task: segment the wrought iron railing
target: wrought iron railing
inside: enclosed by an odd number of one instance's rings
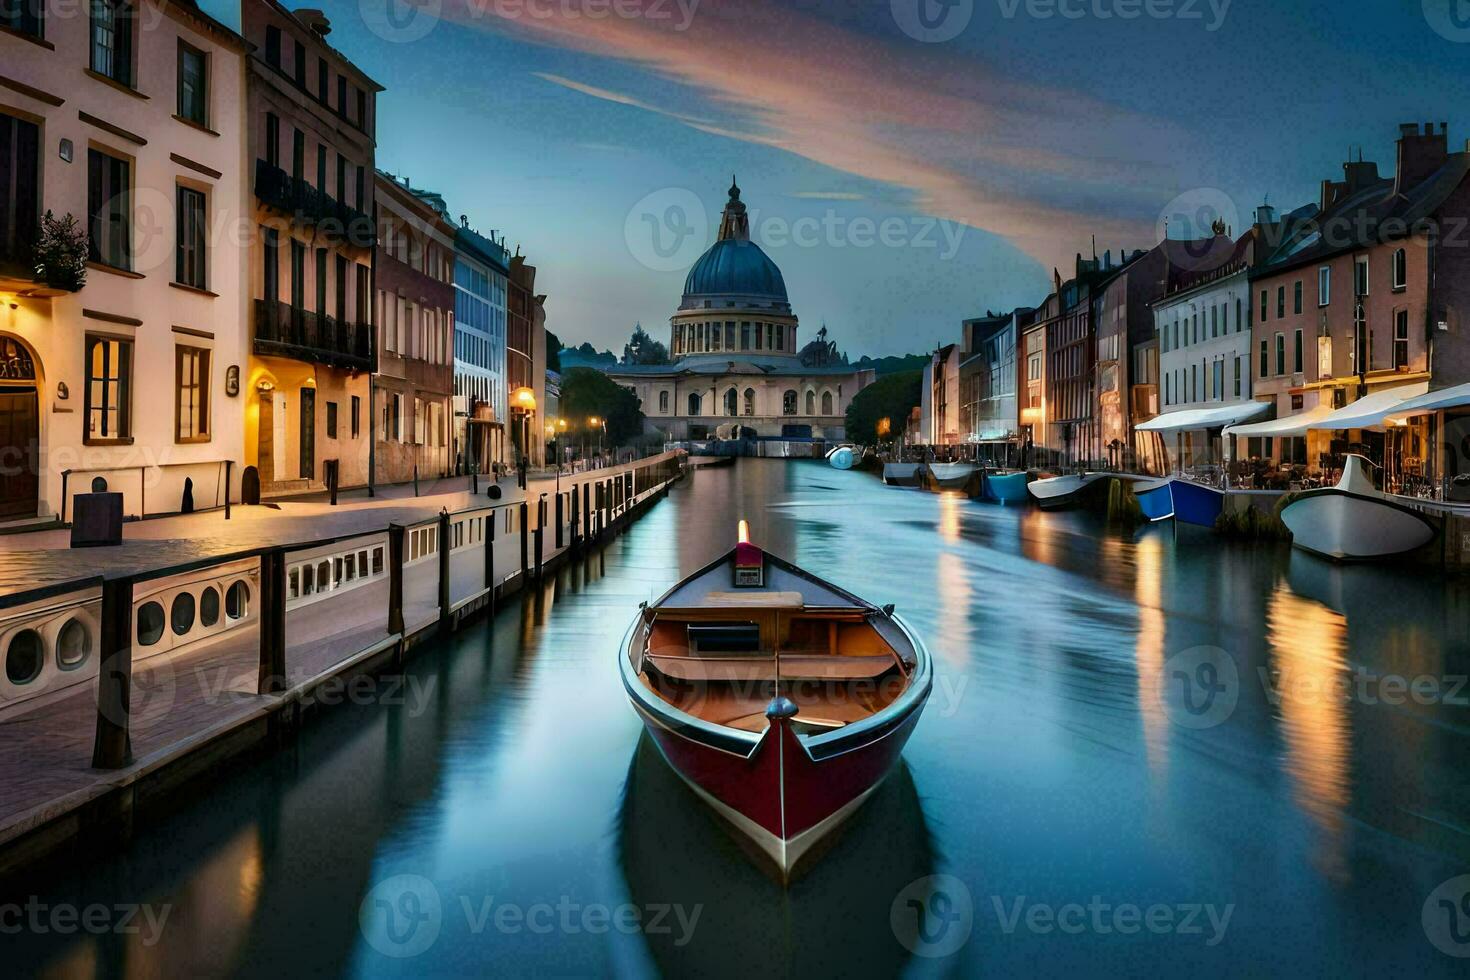
[[[345,203],[334,199],[302,178],[295,177],[264,160],[257,159],[255,175],[255,195],[266,206],[290,215],[298,223],[313,227],[356,247],[369,248],[376,244],[377,234],[372,218]]]
[[[354,370],[376,370],[372,324],[343,321],[279,301],[254,300],[254,350],[257,355],[280,356]]]

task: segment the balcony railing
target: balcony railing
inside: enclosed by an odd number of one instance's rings
[[[277,356],[353,370],[371,371],[376,369],[373,347],[373,330],[371,324],[344,322],[281,302],[255,300],[254,352],[258,355]]]
[[[264,160],[257,159],[255,181],[255,196],[267,206],[287,214],[300,224],[313,227],[357,247],[372,248],[377,242],[376,229],[372,219],[358,210],[332,198],[303,179],[295,177]]]

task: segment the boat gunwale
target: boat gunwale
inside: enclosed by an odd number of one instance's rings
[[[1430,536],[1426,541],[1402,550],[1366,555],[1338,555],[1324,552],[1301,543],[1293,533],[1292,545],[1308,553],[1336,563],[1370,562],[1404,556],[1427,546],[1439,538],[1440,532],[1425,514],[1394,500],[1390,494],[1366,495],[1332,486],[1303,491],[1281,511],[1281,518],[1284,524],[1286,513],[1298,504],[1332,496],[1341,496],[1373,504],[1381,505],[1415,518],[1429,530]]]

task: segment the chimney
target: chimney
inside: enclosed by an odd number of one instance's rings
[[[1443,124],[1437,134],[1432,123],[1425,123],[1421,134],[1413,123],[1400,125],[1400,136],[1397,144],[1396,193],[1405,193],[1438,170],[1448,158],[1447,125]]]
[[[1362,161],[1360,152],[1360,159],[1356,161],[1349,161],[1343,164],[1344,173],[1343,190],[1344,196],[1351,195],[1364,188],[1380,180],[1376,163]]]

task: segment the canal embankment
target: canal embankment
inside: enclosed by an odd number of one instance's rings
[[[497,602],[623,529],[663,497],[685,471],[685,454],[672,452],[614,467],[541,479],[494,502],[466,490],[433,496],[353,504],[236,508],[231,523],[209,514],[129,526],[130,540],[117,549],[61,550],[53,532],[6,542],[0,579],[0,792],[0,880],[64,851],[68,858],[125,847],[135,827],[185,793],[207,792],[212,773],[253,753],[289,744],[312,712],[339,704],[402,697],[402,665],[417,646],[495,610]]]

